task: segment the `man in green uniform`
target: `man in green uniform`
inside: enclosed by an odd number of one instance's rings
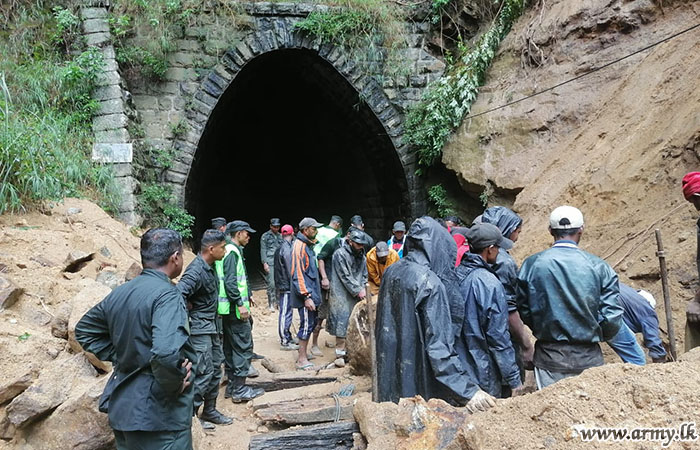
[[[217,325],[218,281],[214,268],[215,261],[223,259],[225,252],[225,237],[221,231],[210,229],[202,235],[200,252],[185,271],[177,286],[186,303],[190,318],[190,340],[197,355],[196,364],[196,375],[194,383],[194,411],[198,412],[200,405],[204,404],[203,411],[198,415],[204,429],[215,429],[213,424],[228,425],[232,423],[232,419],[215,410],[221,376],[221,366],[223,362],[223,354]]]
[[[231,398],[234,403],[238,403],[250,400],[263,394],[264,390],[250,387],[245,385],[246,378],[250,373],[253,350],[252,327],[250,319],[250,298],[246,272],[243,255],[243,248],[250,242],[250,234],[255,232],[246,221],[236,220],[228,224],[226,233],[231,238],[231,243],[226,245],[227,253],[223,260],[223,282],[226,296],[230,304],[230,313],[222,316],[222,322],[224,333],[224,355],[229,382],[226,391],[226,396]]]
[[[180,275],[183,264],[183,249],[180,235],[173,230],[157,228],[146,232],[141,239],[140,250],[144,270],[139,276],[115,289],[103,300],[84,315],[75,327],[76,339],[86,351],[95,354],[100,360],[112,362],[114,370],[100,399],[99,410],[108,413],[110,425],[114,431],[117,450],[160,450],[166,448],[173,450],[192,450],[191,422],[194,390],[192,386],[192,362],[196,356],[189,340],[189,326],[186,308],[181,295],[170,280]]]
[[[279,218],[272,218],[270,221],[270,229],[262,234],[260,244],[260,252],[261,260],[265,273],[265,277],[267,289],[268,303],[268,308],[273,312],[278,305],[279,299],[277,298],[274,280],[274,255],[277,249],[281,246],[283,239],[280,233],[281,223]]]
[[[317,243],[314,247],[314,252],[318,255],[326,243],[340,235],[341,229],[343,222],[342,218],[337,215],[333,215],[328,225],[322,227],[318,229],[318,233],[316,237]]]

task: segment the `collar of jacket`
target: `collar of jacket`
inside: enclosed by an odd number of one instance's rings
[[[483,259],[481,255],[469,252],[466,252],[463,256],[460,266],[465,266],[469,271],[480,268],[483,268],[493,273],[495,273],[492,267]]]
[[[201,260],[201,263],[207,270],[212,271],[214,270],[214,263],[213,263],[210,265],[207,263],[201,255],[201,253],[198,253],[197,255],[197,259]]]
[[[573,248],[577,250],[578,246],[575,241],[570,240],[566,240],[562,239],[564,240],[559,240],[554,243],[552,247],[553,248]]]
[[[160,278],[167,281],[172,284],[172,282],[165,273],[164,273],[159,270],[150,268],[146,268],[142,271],[141,275],[146,275],[155,277]]]
[[[313,241],[309,239],[300,231],[297,234],[297,239],[301,240],[303,242],[308,246],[312,246],[316,244],[317,242],[318,241],[314,240]]]

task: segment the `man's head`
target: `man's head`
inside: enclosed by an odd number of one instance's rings
[[[279,218],[272,218],[270,221],[270,230],[274,233],[280,233],[281,223]]]
[[[468,229],[466,236],[470,246],[470,252],[481,255],[484,260],[491,265],[495,263],[499,252],[499,248],[510,249],[513,245],[512,241],[504,237],[499,228],[494,225],[487,223],[477,223]]]
[[[248,243],[250,239],[250,234],[256,232],[247,222],[240,220],[235,220],[227,225],[226,234],[230,235],[233,241],[238,245],[244,248]]]
[[[365,226],[362,217],[359,215],[353,215],[350,220],[350,224],[356,228],[363,231]]]
[[[404,222],[400,221],[396,221],[393,225],[392,230],[392,232],[394,236],[397,241],[402,241],[405,235],[406,230],[406,226]]]
[[[225,232],[227,223],[226,219],[222,217],[218,217],[211,219],[212,229],[214,229],[218,230],[222,232]]]
[[[461,224],[461,220],[458,216],[452,215],[453,216],[449,216],[445,217],[444,222],[447,226],[451,228],[451,227],[458,226]]]
[[[328,225],[332,228],[337,231],[342,227],[343,223],[343,219],[339,216],[337,215],[333,215]]]
[[[387,243],[383,241],[379,241],[376,245],[376,250],[375,250],[378,262],[381,264],[385,264],[387,260],[388,256],[390,252]]]
[[[294,231],[292,226],[288,224],[285,224],[285,225],[281,227],[281,234],[283,238],[284,239],[288,241],[292,240],[294,236]]]
[[[352,249],[354,253],[358,254],[364,251],[364,246],[369,244],[368,235],[362,231],[358,229],[353,229],[348,235],[348,242]]]
[[[685,198],[695,206],[696,210],[700,210],[700,172],[690,172],[683,177],[682,184],[683,193]]]
[[[225,248],[226,242],[224,233],[215,229],[210,229],[205,231],[202,237],[200,249],[200,253],[202,257],[207,263],[211,264],[215,261],[221,260],[225,255]]]
[[[182,240],[180,234],[174,230],[163,228],[154,228],[149,230],[142,236],[140,244],[140,250],[142,262],[142,266],[146,269],[156,269],[162,271],[170,278],[176,278],[182,272],[183,262],[183,249]]]
[[[311,241],[313,241],[318,233],[317,228],[323,225],[311,217],[305,217],[299,224],[299,230],[305,237]]]
[[[549,222],[549,226],[550,234],[557,240],[571,240],[577,243],[580,242],[584,226],[584,221],[583,216],[580,210],[571,206],[566,205],[555,208],[550,215]]]

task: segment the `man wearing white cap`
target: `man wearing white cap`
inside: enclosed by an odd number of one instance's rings
[[[617,275],[605,261],[580,249],[578,245],[583,234],[584,222],[582,212],[572,206],[560,206],[551,213],[549,230],[555,241],[551,248],[531,256],[524,261],[518,276],[516,292],[518,308],[523,322],[530,327],[536,339],[534,361],[537,386],[541,389],[562,379],[580,374],[585,369],[603,364],[603,358],[599,343],[615,336],[621,327],[623,310],[619,303],[619,288]]]

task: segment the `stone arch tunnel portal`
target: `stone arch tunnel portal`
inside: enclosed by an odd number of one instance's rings
[[[252,239],[246,252],[251,275],[259,271],[259,237],[269,226],[269,218],[276,217],[296,227],[303,216],[310,216],[326,224],[333,213],[343,216],[345,231],[353,214],[362,214],[369,233],[376,239],[387,239],[394,220],[406,219],[410,212],[406,176],[391,138],[368,104],[360,100],[357,90],[330,64],[313,51],[297,49],[272,51],[256,57],[241,70],[218,101],[202,134],[188,178],[185,193],[185,206],[195,217],[195,238],[209,227],[211,218],[221,216],[229,220],[240,219],[248,221],[258,232]]]

